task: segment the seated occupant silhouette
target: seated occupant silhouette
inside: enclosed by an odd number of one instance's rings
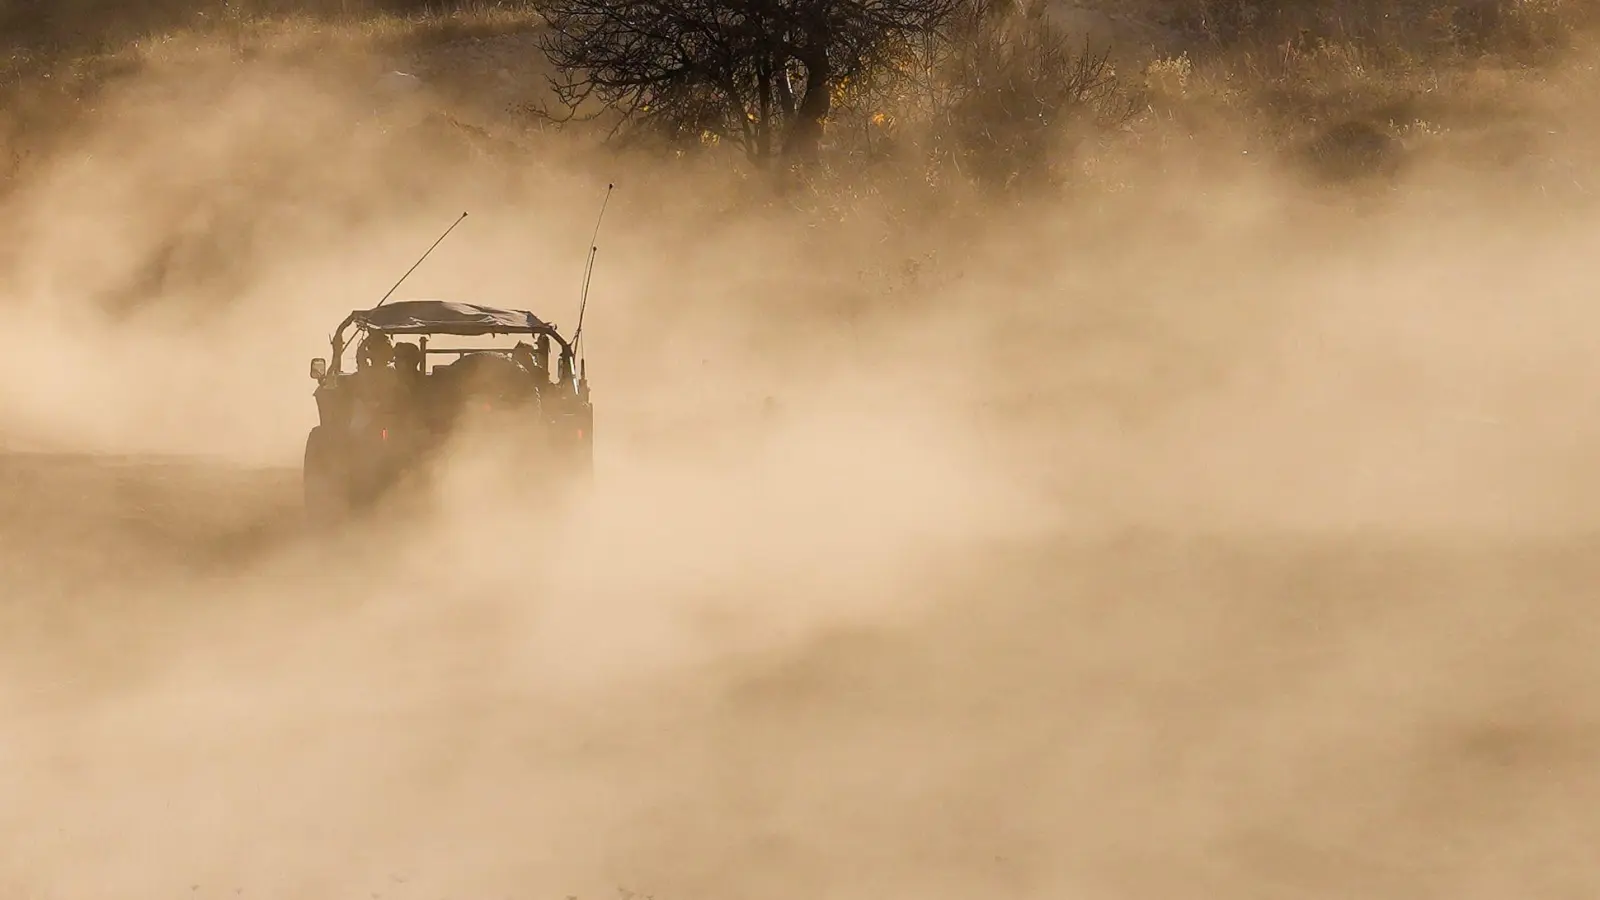
[[[358,348],[357,363],[358,373],[378,368],[387,368],[394,358],[394,348],[388,336],[381,333],[369,333],[362,341]]]
[[[542,403],[551,383],[548,368],[548,337],[541,335],[539,339],[540,347],[536,348],[525,342],[519,342],[513,350],[512,357],[530,376],[533,396]]]
[[[543,380],[547,380],[546,370],[541,366],[539,357],[533,346],[526,342],[518,342],[512,350],[512,358],[533,377],[537,385]]]
[[[357,372],[354,381],[359,412],[352,419],[352,426],[359,428],[366,427],[387,428],[386,421],[394,412],[400,388],[396,372],[391,366],[394,356],[394,349],[387,335],[372,332],[364,338],[357,351]]]
[[[408,381],[423,374],[423,354],[419,345],[408,343],[401,343],[394,346],[393,353],[393,362],[395,370],[405,377]]]
[[[396,389],[392,400],[394,413],[408,428],[423,425],[426,418],[426,396],[425,355],[418,345],[410,343],[397,343],[394,348],[393,364],[395,375]]]

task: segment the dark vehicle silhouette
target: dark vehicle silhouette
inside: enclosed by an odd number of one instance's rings
[[[309,517],[323,522],[370,506],[412,474],[425,473],[429,462],[471,419],[484,422],[525,443],[528,475],[588,478],[592,470],[593,412],[585,365],[577,359],[574,344],[531,312],[436,300],[410,300],[350,312],[331,337],[331,357],[311,360],[319,422],[307,436],[303,470],[304,500]],[[445,346],[453,339],[517,338],[513,348],[477,345]],[[345,371],[342,360],[354,349],[355,370]]]

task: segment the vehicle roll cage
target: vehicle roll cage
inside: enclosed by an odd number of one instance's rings
[[[527,335],[548,337],[554,340],[560,350],[561,371],[564,377],[579,378],[575,347],[551,325],[545,324],[523,327],[507,327],[500,325],[489,327],[437,324],[388,328],[374,328],[365,324],[357,325],[357,336],[346,337],[346,333],[366,311],[360,310],[351,313],[342,321],[331,338],[330,375],[342,374],[341,360],[348,349],[368,334],[375,333],[390,335],[414,335],[419,337],[419,348],[424,356],[449,354],[462,355],[475,352],[506,353],[507,349],[486,347],[430,348],[427,343],[430,336],[470,337]]]

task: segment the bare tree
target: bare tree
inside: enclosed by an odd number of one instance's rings
[[[963,0],[532,0],[548,27],[543,47],[558,72],[550,84],[562,112],[551,116],[559,121],[614,116],[613,134],[657,135],[679,142],[699,141],[708,135],[736,144],[758,166],[779,158],[803,162],[815,159],[836,94],[843,86],[912,59],[925,36],[933,34],[958,10]]]

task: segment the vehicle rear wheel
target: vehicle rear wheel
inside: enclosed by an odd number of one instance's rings
[[[333,435],[320,425],[312,428],[307,438],[303,467],[303,501],[307,519],[318,525],[332,524],[345,516],[349,510],[349,487],[344,469],[342,454]]]

